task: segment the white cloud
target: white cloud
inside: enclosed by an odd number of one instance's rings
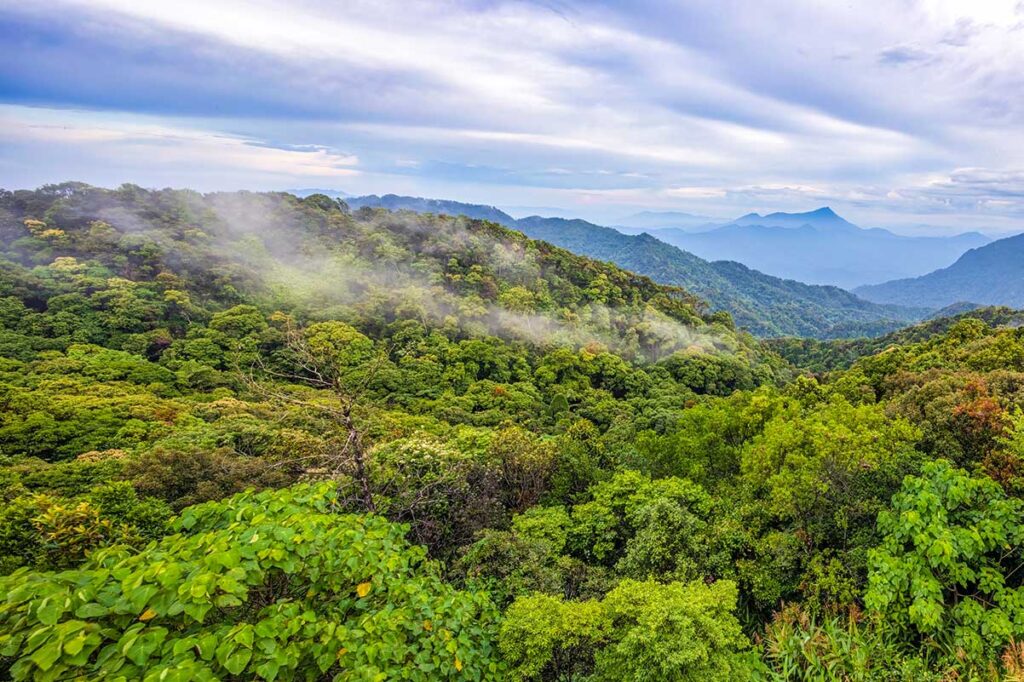
[[[240,74],[257,55],[282,67],[268,70],[267,92],[313,98],[311,114],[291,119],[275,110],[223,121],[216,101],[202,119],[134,114],[129,101],[122,116],[59,112],[19,116],[0,136],[5,147],[50,149],[62,143],[147,178],[147,164],[188,186],[200,166],[211,183],[216,170],[233,186],[257,177],[263,185],[323,177],[369,191],[445,192],[452,198],[528,203],[559,201],[566,205],[630,203],[705,212],[806,208],[827,201],[877,217],[944,212],[961,217],[1014,219],[1024,213],[1020,195],[1011,192],[1024,140],[1024,18],[1018,0],[880,0],[870,6],[812,0],[694,0],[686,3],[518,2],[433,2],[426,0],[260,0],[41,0],[28,6],[0,0],[0,6],[48,19],[75,12],[88,19],[73,22],[76,35],[120,19],[138,22],[159,35],[176,31],[212,42]],[[57,180],[68,155],[32,158]],[[17,163],[7,159],[3,178],[18,174]],[[982,181],[986,173],[1011,180]],[[431,176],[443,165],[450,177]]]
[[[4,144],[33,144],[42,148],[71,147],[114,163],[128,165],[147,163],[159,166],[198,166],[246,173],[259,172],[298,177],[346,178],[357,174],[358,158],[315,146],[298,149],[287,149],[268,146],[264,141],[230,134],[171,126],[160,122],[104,116],[92,113],[57,110],[45,110],[14,106],[0,106],[0,141]]]
[[[725,188],[707,187],[675,187],[664,190],[664,194],[671,197],[678,197],[691,199],[724,198],[728,192]]]

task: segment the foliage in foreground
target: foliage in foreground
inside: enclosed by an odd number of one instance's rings
[[[954,678],[958,667],[962,670],[963,666],[945,664],[920,658],[919,652],[905,648],[877,619],[870,618],[855,610],[851,613],[814,619],[796,604],[779,612],[758,638],[763,647],[762,658],[753,675],[754,680],[769,682],[820,682],[824,680],[850,682],[944,682]],[[981,679],[994,681],[999,677],[985,666]]]
[[[339,514],[334,506],[336,494],[331,483],[257,494],[245,493],[220,502],[190,507],[173,523],[174,533],[134,554],[119,545],[95,552],[80,568],[56,573],[29,573],[24,569],[0,580],[0,653],[16,659],[10,671],[14,679],[58,680],[78,676],[109,679],[210,680],[234,676],[272,680],[309,679],[324,675],[347,680],[435,679],[453,677],[478,680],[494,677],[499,665],[492,644],[498,613],[485,594],[457,591],[442,582],[421,548],[407,545],[404,528],[379,517]]]
[[[981,660],[987,652],[1001,650],[1013,641],[1024,638],[1024,576],[1018,571],[1024,563],[1024,501],[1007,497],[1002,488],[989,478],[972,477],[941,460],[924,465],[921,477],[909,477],[893,500],[893,508],[879,515],[879,528],[883,535],[882,545],[873,551],[865,604],[884,615],[887,625],[904,635],[939,640],[943,650],[962,652],[969,660]]]

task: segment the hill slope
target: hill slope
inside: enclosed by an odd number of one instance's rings
[[[488,220],[509,227],[514,227],[515,219],[506,213],[495,207],[444,200],[402,196],[391,194],[381,196],[373,195],[345,198],[346,203],[353,209],[365,207],[382,208],[390,210],[407,210],[419,213],[429,213],[454,215],[463,215],[467,217],[482,220]]]
[[[960,309],[964,306],[952,306],[929,320],[874,338],[824,340],[805,338],[786,338],[770,339],[762,342],[768,347],[777,352],[797,367],[816,372],[824,372],[848,368],[861,358],[880,353],[892,347],[919,343],[947,333],[961,321],[970,319],[982,321],[991,328],[1015,328],[1024,325],[1024,311],[1003,307],[991,307]]]
[[[878,306],[836,287],[808,285],[763,274],[738,263],[726,261],[709,262],[646,234],[631,236],[579,220],[531,217],[517,221],[517,226],[530,236],[557,244],[572,251],[613,262],[627,269],[648,275],[657,281],[678,285],[708,300],[713,307],[729,311],[739,324],[759,336],[790,335],[824,337],[847,335],[875,334],[902,326],[902,321],[917,319],[924,311]]]
[[[54,331],[54,348],[80,340],[106,339],[117,346],[129,335],[146,333],[168,305],[187,317],[194,306],[216,310],[240,303],[255,304],[267,312],[282,311],[302,319],[332,314],[369,329],[409,320],[462,338],[492,336],[541,348],[602,346],[630,359],[657,360],[679,349],[720,350],[729,354],[756,354],[755,343],[732,330],[731,323],[707,312],[705,302],[681,288],[663,285],[613,265],[579,256],[488,221],[367,208],[351,213],[338,201],[319,194],[300,199],[284,193],[216,193],[204,195],[186,191],[150,191],[129,185],[113,191],[70,183],[33,192],[0,192],[0,255],[0,298],[25,291],[31,306],[46,311],[44,293],[52,288],[60,295],[110,289],[132,293],[108,305],[138,306],[138,321],[105,337],[98,331],[82,331],[69,340]],[[0,333],[0,345],[19,341]]]
[[[860,287],[854,291],[862,297],[879,303],[927,306],[937,308],[964,301],[987,305],[1000,305],[1020,308],[1024,306],[1024,234],[996,241],[963,254],[953,265],[916,278],[895,280],[876,285]]]
[[[829,284],[846,288],[923,274],[947,265],[968,250],[988,243],[989,239],[979,233],[969,233],[948,237],[910,237],[898,235],[883,229],[861,229],[826,208],[808,213],[793,214],[747,215],[731,223],[709,231],[698,232],[676,229],[650,230],[658,238],[709,260],[734,260],[765,273],[815,284]]]
[[[875,305],[836,287],[808,285],[763,274],[737,263],[710,262],[646,234],[629,235],[584,221],[533,216],[517,220],[493,207],[388,195],[384,197],[359,197],[347,200],[351,206],[376,205],[420,211],[439,211],[491,219],[519,230],[530,236],[590,257],[613,262],[621,267],[650,277],[656,281],[682,287],[706,299],[713,308],[729,312],[740,326],[761,337],[789,335],[823,337],[873,335],[896,329],[924,317],[928,310]]]

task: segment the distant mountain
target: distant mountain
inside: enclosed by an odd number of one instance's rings
[[[543,240],[584,255],[613,262],[619,266],[663,283],[679,285],[707,300],[715,308],[729,311],[739,325],[762,337],[789,335],[825,338],[882,334],[922,318],[930,311],[926,309],[875,305],[837,287],[809,285],[766,275],[736,262],[709,262],[647,234],[633,236],[583,221],[533,216],[517,221],[515,227],[530,237]]]
[[[877,285],[860,287],[855,291],[863,297],[876,302],[921,305],[936,308],[948,306],[961,301],[969,301],[979,304],[1024,308],[1024,234],[995,241],[965,253],[952,265],[917,278],[896,280]]]
[[[798,228],[806,226],[847,230],[860,228],[838,216],[830,207],[823,207],[813,211],[801,213],[792,213],[776,212],[762,216],[756,213],[750,213],[735,220],[732,224],[741,225],[754,225],[771,227]]]
[[[951,317],[960,316],[973,311],[991,309],[976,303],[961,301],[949,305],[934,312],[925,319],[930,320],[937,320]]]
[[[614,263],[628,270],[646,275],[659,282],[681,286],[708,301],[714,309],[729,311],[738,325],[761,337],[792,335],[831,338],[837,335],[850,336],[882,334],[924,317],[930,312],[922,308],[875,305],[837,287],[809,285],[766,275],[734,262],[710,262],[646,234],[633,236],[585,221],[533,216],[517,220],[492,207],[456,202],[387,195],[383,197],[356,197],[345,200],[353,207],[374,206],[423,212],[441,212],[491,220],[574,252]]]
[[[990,242],[989,238],[976,232],[947,237],[913,237],[901,236],[880,228],[862,229],[839,216],[827,207],[808,213],[775,213],[764,216],[754,213],[746,215],[729,224],[707,231],[698,232],[676,229],[649,230],[657,237],[708,260],[734,260],[769,274],[815,284],[830,284],[846,288],[923,274],[949,264],[966,251]]]
[[[647,229],[675,228],[690,231],[712,228],[719,223],[709,217],[674,211],[664,211],[660,212],[648,211],[643,211],[622,218],[615,221],[615,228]]]

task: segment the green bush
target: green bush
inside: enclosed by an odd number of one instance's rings
[[[871,552],[867,606],[883,615],[888,625],[910,641],[920,639],[924,645],[937,646],[952,656],[966,657],[973,661],[993,660],[1007,644],[1024,636],[1024,576],[1018,570],[1024,561],[1024,501],[1010,497],[990,478],[974,477],[942,460],[925,464],[920,476],[905,479],[902,490],[893,498],[892,510],[879,514],[878,527],[883,537],[882,546]]]
[[[334,674],[350,680],[494,678],[500,669],[491,644],[498,616],[487,595],[455,591],[439,580],[436,567],[426,560],[423,550],[405,543],[405,528],[379,517],[336,514],[334,486],[298,486],[273,492],[240,494],[224,501],[189,507],[173,522],[174,533],[134,554],[119,546],[96,551],[77,569],[54,573],[17,572],[0,580],[0,654],[15,659],[9,673],[15,679],[55,680],[76,677],[135,680],[298,679]]]

